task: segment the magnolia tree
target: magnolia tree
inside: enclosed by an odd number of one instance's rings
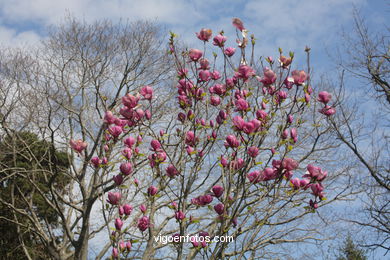
[[[145,86],[136,92],[125,94],[118,105],[106,113],[104,118],[105,140],[99,144],[98,154],[90,160],[97,174],[111,163],[119,163],[117,172],[109,173],[113,180],[102,185],[102,189],[109,192],[103,195],[104,213],[112,249],[111,258],[116,259],[149,259],[169,256],[176,259],[193,259],[201,255],[210,259],[240,258],[263,254],[267,245],[313,238],[309,233],[314,230],[292,227],[286,229],[281,228],[316,210],[325,198],[327,172],[319,166],[308,163],[310,156],[320,149],[316,145],[322,134],[317,125],[305,126],[305,122],[311,117],[317,122],[333,115],[337,111],[331,104],[331,96],[327,91],[319,92],[317,102],[322,105],[318,111],[310,109],[313,92],[308,72],[303,70],[291,70],[294,55],[284,56],[281,49],[279,59],[265,58],[266,66],[254,64],[253,58],[247,59],[245,50],[255,47],[254,37],[248,40],[247,31],[240,19],[232,19],[237,32],[237,48],[227,46],[228,40],[223,31],[213,36],[211,29],[202,29],[195,35],[204,44],[204,48],[181,51],[177,46],[175,34],[171,33],[169,44],[169,53],[174,61],[177,77],[176,87],[177,91],[174,108],[167,116],[172,118],[157,125],[149,122],[155,115],[153,87]],[[84,140],[71,140],[71,146],[82,157],[88,146]],[[122,150],[120,157],[113,157],[111,152],[118,147]],[[212,240],[217,237],[230,236],[231,240]]]
[[[233,19],[237,34],[235,41],[228,40],[223,31],[213,35],[211,29],[202,29],[196,35],[204,49],[184,49],[179,46],[173,33],[170,38],[168,52],[163,51],[157,26],[143,22],[130,25],[115,25],[105,22],[90,25],[72,20],[49,35],[36,56],[25,59],[11,69],[22,73],[2,74],[2,135],[20,128],[39,133],[41,139],[47,139],[58,149],[70,149],[70,166],[66,173],[44,168],[50,191],[43,193],[36,184],[36,190],[59,216],[58,226],[54,227],[38,217],[32,202],[21,208],[1,200],[3,204],[15,213],[16,219],[8,220],[17,223],[18,214],[28,218],[31,230],[54,259],[87,259],[92,238],[104,233],[107,243],[100,248],[96,259],[109,255],[112,259],[205,258],[214,259],[258,257],[271,257],[272,245],[320,239],[322,232],[309,213],[317,212],[321,206],[342,197],[343,190],[336,189],[336,177],[342,172],[335,168],[330,175],[320,163],[332,157],[329,150],[337,146],[329,133],[331,128],[321,122],[329,120],[336,111],[330,93],[322,91],[316,94],[310,83],[310,66],[305,70],[294,70],[294,54],[285,55],[280,48],[278,60],[269,57],[257,63],[254,57],[255,37],[249,36],[241,20]],[[59,174],[65,174],[70,181],[66,192],[59,192],[53,183]],[[35,179],[23,171],[23,177],[34,186]],[[33,95],[36,101],[32,107],[29,97]],[[308,64],[310,49],[306,48]]]

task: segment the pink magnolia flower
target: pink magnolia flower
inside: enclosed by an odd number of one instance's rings
[[[216,96],[211,96],[210,99],[210,104],[214,106],[218,106],[221,102],[221,101],[220,97]]]
[[[231,89],[232,88],[238,83],[236,82],[238,82],[236,77],[232,77],[234,78],[227,78],[226,80],[226,84],[227,88]]]
[[[224,157],[222,156],[220,160],[221,161],[221,165],[224,167],[227,167],[228,165],[228,160]]]
[[[262,179],[262,175],[260,171],[254,171],[249,173],[248,172],[247,177],[250,182],[255,184],[261,181]]]
[[[310,96],[313,92],[313,89],[310,85],[307,87],[307,91]]]
[[[130,252],[132,245],[130,241],[127,241],[125,245],[128,252],[129,250]]]
[[[155,186],[150,186],[148,189],[148,195],[153,196],[157,194],[158,190]]]
[[[218,34],[218,35],[214,37],[213,41],[213,45],[220,47],[223,47],[225,42],[226,42],[227,38],[227,37],[220,34]]]
[[[273,84],[276,80],[276,73],[271,70],[270,68],[266,67],[265,67],[263,71],[264,75],[259,81],[262,82],[265,86]]]
[[[149,86],[145,86],[141,88],[140,93],[146,100],[151,100],[153,96],[153,88]]]
[[[326,116],[331,116],[336,113],[336,112],[335,108],[334,108],[330,106],[326,105],[325,107],[319,110],[320,113],[325,115]]]
[[[192,155],[194,153],[195,149],[191,146],[187,146],[186,149],[186,151],[188,155]]]
[[[91,158],[91,162],[95,168],[98,168],[100,165],[102,161],[101,161],[99,157],[96,156]]]
[[[220,198],[218,197],[222,196],[223,192],[224,192],[224,188],[222,186],[216,185],[212,187],[212,191],[217,198]]]
[[[239,111],[247,111],[249,107],[249,104],[245,99],[241,98],[235,101],[236,110]]]
[[[318,101],[322,103],[326,104],[331,100],[332,96],[331,94],[325,91],[321,91],[318,95]]]
[[[253,146],[252,146],[250,147],[249,147],[247,152],[250,157],[255,158],[259,153],[259,149],[257,147]]]
[[[204,70],[208,70],[210,69],[210,65],[209,67],[210,64],[209,61],[205,58],[201,58],[200,60],[199,58],[199,62],[200,68],[198,68]]]
[[[107,202],[113,205],[118,205],[119,202],[121,198],[121,193],[117,192],[108,192],[108,198]]]
[[[119,255],[118,250],[117,248],[113,247],[112,250],[112,256],[115,260],[116,257],[117,259]]]
[[[292,62],[292,58],[290,57],[286,57],[282,55],[281,55],[279,59],[280,62],[282,67],[284,68],[288,68],[288,67],[291,63]]]
[[[155,139],[154,138],[151,142],[151,146],[154,151],[160,151],[161,149],[161,145],[159,141]]]
[[[123,117],[127,119],[132,120],[134,116],[134,112],[133,109],[126,107],[122,107],[119,112]]]
[[[132,166],[133,165],[129,162],[125,162],[127,163],[122,163],[120,166],[120,170],[122,174],[126,175],[126,176],[131,174],[133,169]]]
[[[194,236],[190,236],[190,242],[192,243],[193,247],[197,248],[199,246],[199,242],[198,242],[196,237]]]
[[[143,118],[145,114],[145,112],[141,109],[136,109],[134,115],[134,119],[137,121]]]
[[[126,147],[122,152],[122,155],[128,160],[130,160],[132,156],[132,150],[130,148]]]
[[[300,182],[300,187],[306,189],[308,188],[308,184],[310,183],[310,180],[306,179],[301,179]]]
[[[255,130],[255,126],[253,122],[245,122],[243,127],[243,131],[247,134],[253,133],[256,129]]]
[[[282,132],[282,136],[281,134],[282,139],[287,139],[289,134],[289,133],[288,129],[286,129]]]
[[[128,94],[123,97],[122,96],[122,101],[123,105],[131,109],[136,107],[138,105],[139,97],[136,97],[128,93]]]
[[[242,131],[245,124],[245,123],[244,119],[240,116],[235,116],[232,121],[234,126],[237,129],[235,130]]]
[[[245,28],[242,21],[238,18],[233,18],[232,21],[233,26],[237,28],[237,29],[241,31],[245,30]]]
[[[290,125],[292,123],[294,118],[293,117],[292,115],[288,115],[287,121]]]
[[[141,217],[138,221],[138,227],[141,232],[143,232],[148,229],[150,224],[149,223],[149,218],[146,216]]]
[[[225,146],[226,147],[237,148],[240,144],[240,143],[234,135],[229,135],[226,137]]]
[[[281,100],[282,101],[286,99],[288,95],[287,92],[283,91],[278,91],[277,94],[277,101],[279,104]]]
[[[294,79],[292,77],[288,77],[283,81],[285,82],[283,82],[285,86],[287,89],[291,89],[293,87],[294,83]]]
[[[144,214],[146,213],[147,207],[143,204],[142,203],[139,207],[140,211]]]
[[[216,211],[218,215],[222,215],[224,211],[224,204],[220,203],[219,203],[214,206],[214,210]]]
[[[122,241],[119,242],[119,247],[121,251],[124,251],[125,249],[125,243]]]
[[[236,49],[232,47],[228,47],[224,50],[224,54],[228,56],[229,57],[233,56],[235,53]]]
[[[180,112],[179,114],[178,112],[178,119],[179,121],[184,122],[186,119],[186,115],[184,113]]]
[[[257,110],[256,113],[256,118],[260,120],[266,120],[268,116],[267,112],[263,110]]]
[[[277,178],[277,172],[278,174],[277,170],[276,170],[272,168],[265,168],[262,172],[262,173],[264,180],[272,180],[276,178]]]
[[[293,70],[291,74],[295,84],[297,85],[301,85],[306,81],[308,77],[305,72],[306,71],[300,70],[302,71],[297,70]]]
[[[132,146],[136,143],[136,139],[132,137],[127,137],[124,141],[124,143],[127,147],[132,148]]]
[[[314,183],[316,184],[311,184],[311,186],[310,187],[314,195],[319,197],[322,198],[324,196],[323,191],[324,189],[321,183]]]
[[[299,165],[298,162],[290,158],[284,158],[282,161],[282,167],[288,171],[291,171],[297,169]]]
[[[196,35],[198,38],[199,39],[203,41],[207,41],[211,38],[212,34],[212,30],[210,29],[202,28],[199,33],[197,31]]]
[[[133,208],[132,206],[128,204],[124,204],[123,206],[124,214],[128,216],[130,215],[133,209]]]
[[[290,132],[291,138],[292,138],[294,142],[297,142],[297,132],[296,128],[292,128]]]
[[[111,111],[106,111],[105,114],[104,118],[104,122],[108,124],[112,124],[114,123],[116,118]]]
[[[226,120],[228,115],[224,110],[220,110],[218,115],[222,120]]]
[[[309,103],[311,98],[309,94],[305,93],[305,102],[308,103]]]
[[[199,60],[202,57],[203,53],[203,52],[197,49],[190,49],[189,52],[189,56],[191,60],[195,62]]]
[[[209,92],[212,94],[216,94],[220,96],[222,96],[226,93],[226,89],[225,85],[217,84],[209,88]]]
[[[113,180],[115,183],[115,184],[119,186],[120,185],[123,183],[123,176],[119,174],[114,176],[113,175]]]
[[[255,75],[255,71],[249,66],[245,65],[240,65],[237,72],[235,73],[236,77],[244,79],[244,81],[248,80],[251,77]]]
[[[170,164],[167,168],[166,171],[168,176],[172,178],[180,174],[179,173],[179,172],[174,165]]]
[[[290,180],[290,182],[292,185],[294,189],[294,190],[298,190],[301,186],[300,185],[300,179],[298,178],[294,178]]]
[[[121,230],[121,229],[123,225],[123,223],[121,219],[120,218],[116,218],[115,222],[115,226],[118,231]]]
[[[114,124],[122,129],[128,124],[128,120],[124,120],[119,118],[116,118],[114,122]]]
[[[192,146],[196,146],[195,145],[198,140],[198,138],[196,138],[194,133],[193,131],[189,131],[186,133],[185,140],[185,144]]]
[[[201,81],[209,81],[211,77],[211,74],[209,70],[201,70],[199,73],[199,77]]]
[[[186,218],[184,217],[186,217],[184,212],[180,211],[176,211],[175,214],[176,221],[177,220],[182,220]]]
[[[70,142],[69,142],[72,149],[76,151],[77,153],[81,153],[82,151],[86,149],[87,145],[88,145],[87,142],[85,142],[79,139],[80,140],[70,140]]]
[[[312,208],[317,209],[318,208],[318,204],[312,200],[311,199],[309,203]]]
[[[207,194],[207,195],[200,196],[199,200],[201,204],[201,205],[205,205],[209,204],[213,201],[213,197],[212,196]]]
[[[238,158],[238,159],[231,161],[230,166],[231,167],[236,170],[238,170],[242,168],[243,168],[244,164],[245,166],[245,162],[242,158]]]
[[[111,135],[115,138],[117,138],[122,132],[122,127],[116,125],[114,126],[109,127],[109,129],[108,130]]]
[[[308,177],[315,180],[320,181],[324,180],[326,178],[327,174],[327,171],[321,171],[323,170],[319,167],[314,166],[310,164],[307,167],[307,169],[309,173],[305,175],[304,176],[304,177]]]
[[[217,80],[221,78],[221,75],[219,71],[215,70],[212,72],[210,72],[211,77],[213,80]]]

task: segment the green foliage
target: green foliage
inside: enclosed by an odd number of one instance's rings
[[[50,259],[43,249],[42,251],[43,246],[35,235],[28,228],[31,224],[27,217],[22,214],[15,214],[9,207],[8,203],[14,207],[26,212],[30,215],[34,213],[41,222],[50,224],[54,228],[59,222],[59,217],[56,210],[49,205],[46,200],[51,198],[50,191],[50,186],[52,186],[60,193],[64,193],[66,187],[70,180],[65,173],[70,166],[67,152],[56,151],[52,143],[39,139],[37,135],[29,132],[16,132],[0,140],[0,198],[4,203],[0,203],[0,214],[3,218],[0,219],[0,231],[2,235],[0,241],[0,259],[25,259],[25,255],[21,246],[19,236],[23,241],[33,259]],[[22,224],[18,226],[8,220],[12,220]],[[33,213],[28,203],[33,204]]]
[[[356,245],[354,243],[350,235],[348,235],[348,236],[345,240],[343,246],[339,248],[339,256],[335,259],[340,260],[367,260],[367,256],[365,255],[365,251],[361,249]]]

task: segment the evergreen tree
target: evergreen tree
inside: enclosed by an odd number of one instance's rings
[[[348,236],[345,240],[343,246],[339,248],[339,255],[336,260],[367,260],[367,256],[365,255],[365,251],[359,248],[353,241],[350,235],[348,235]]]
[[[32,207],[40,221],[47,223],[54,229],[59,223],[59,217],[56,210],[48,204],[42,194],[46,197],[50,196],[50,183],[52,183],[57,192],[64,193],[66,185],[69,183],[69,178],[65,174],[69,166],[68,156],[66,152],[56,151],[52,143],[39,139],[37,135],[29,132],[13,132],[2,139],[0,143],[0,197],[1,201],[0,206],[0,231],[1,235],[0,242],[0,259],[26,259],[26,249],[29,255],[34,259],[49,259],[49,254],[43,250],[44,247],[40,241],[39,237],[31,231],[29,219],[24,216],[15,213],[15,210],[10,210],[10,206],[18,209],[18,210],[30,212]],[[20,223],[23,225],[17,225],[14,223]],[[20,241],[24,241],[22,245]]]

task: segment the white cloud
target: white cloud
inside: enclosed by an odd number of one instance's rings
[[[298,48],[303,49],[305,44],[309,44],[322,43],[331,41],[337,31],[339,31],[341,25],[346,22],[350,22],[353,4],[362,4],[364,0],[329,0],[325,1],[319,0],[299,0],[293,1],[285,0],[271,1],[273,2],[250,0],[245,7],[245,13],[250,24],[256,24],[261,36],[266,42],[275,43],[280,46],[292,49]]]
[[[24,31],[19,33],[15,30],[4,26],[0,26],[0,33],[1,45],[7,47],[23,47],[34,46],[38,44],[39,44],[41,37],[35,32],[30,30],[28,31]]]

